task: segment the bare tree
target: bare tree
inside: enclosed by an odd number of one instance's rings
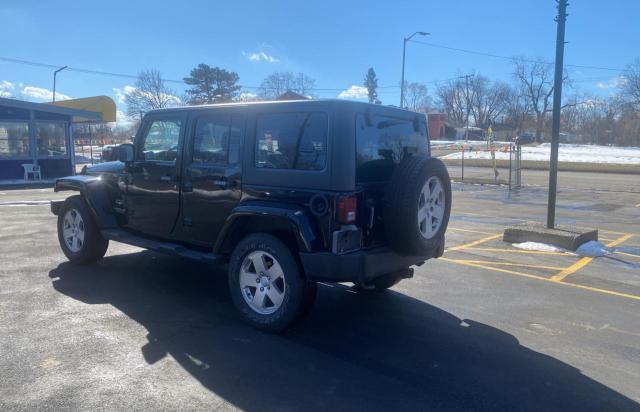
[[[418,82],[410,82],[412,83],[405,82],[404,88],[405,92],[404,97],[404,107],[416,112],[427,112],[431,106],[431,100],[428,94],[428,89],[426,85]]]
[[[486,128],[498,118],[504,114],[507,108],[510,91],[508,84],[497,82],[491,82],[487,77],[480,75],[475,75],[468,83],[470,89],[467,95],[470,97],[470,113],[477,127]]]
[[[154,69],[148,69],[140,73],[135,83],[135,87],[125,95],[125,101],[127,105],[127,113],[130,118],[137,118],[150,110],[168,107],[172,107],[180,104],[180,99],[175,96],[175,92],[166,85],[162,77],[160,72]]]
[[[640,59],[637,59],[634,63],[628,65],[624,74],[624,79],[621,83],[623,96],[638,110],[640,110]]]
[[[525,92],[530,104],[531,109],[535,115],[536,119],[536,139],[540,140],[546,124],[546,114],[551,111],[553,91],[554,91],[554,69],[553,64],[540,59],[533,61],[515,57],[513,77]],[[565,71],[563,81],[567,82],[568,77]]]
[[[507,98],[504,116],[504,122],[512,127],[515,131],[516,135],[519,135],[523,133],[528,123],[533,123],[531,114],[530,101],[525,90],[521,87],[511,87]]]
[[[466,125],[467,117],[469,110],[469,106],[468,91],[464,80],[456,78],[437,86],[437,94],[440,105],[447,116],[448,119],[453,125],[460,126]]]
[[[315,88],[315,80],[304,73],[299,73],[296,75],[291,72],[274,72],[263,80],[258,91],[259,96],[266,100],[272,100],[288,91],[292,91],[305,96],[312,96]]]

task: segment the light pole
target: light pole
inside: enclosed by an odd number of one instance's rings
[[[555,68],[553,98],[552,134],[550,160],[547,223],[547,228],[551,229],[555,228],[555,217],[558,167],[558,156],[560,127],[561,105],[562,101],[561,98],[563,79],[563,67],[565,36],[565,24],[567,15],[566,10],[568,4],[567,0],[558,0],[557,30],[556,49]]]
[[[404,82],[405,66],[406,44],[410,40],[416,35],[426,36],[430,34],[426,32],[418,31],[403,39],[403,46],[402,67],[401,84],[401,88],[400,107],[403,108],[404,106]]]
[[[53,103],[55,103],[56,95],[56,79],[57,73],[67,68],[68,68],[68,66],[64,66],[59,69],[54,71],[53,78]]]

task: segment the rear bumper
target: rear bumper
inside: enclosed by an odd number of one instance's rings
[[[423,264],[426,260],[436,257],[437,251],[433,251],[425,256],[402,256],[387,247],[363,250],[350,253],[339,255],[328,252],[319,252],[313,253],[301,252],[300,256],[306,276],[312,280],[332,282],[364,282],[383,275],[396,272],[407,277],[411,276],[410,271],[405,270],[411,266]]]

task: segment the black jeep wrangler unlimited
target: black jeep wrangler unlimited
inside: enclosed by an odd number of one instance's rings
[[[55,191],[74,190],[80,194],[50,205],[53,213],[58,216],[58,235],[61,248],[70,261],[86,265],[103,258],[110,240],[215,264],[228,264],[229,291],[243,318],[256,327],[271,331],[281,331],[310,311],[316,292],[316,282],[352,282],[362,290],[382,290],[413,274],[412,266],[442,255],[451,202],[450,180],[443,162],[431,157],[425,116],[397,108],[355,102],[318,100],[243,104],[229,104],[157,110],[146,114],[133,143],[119,146],[118,160],[90,167],[82,174],[56,180]]]

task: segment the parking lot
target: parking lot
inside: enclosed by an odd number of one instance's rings
[[[66,196],[48,189],[0,190],[0,247],[3,254],[0,279],[0,410],[183,410],[206,409],[285,410],[639,410],[640,395],[640,179],[633,175],[560,173],[557,223],[599,228],[601,242],[618,250],[606,257],[590,258],[563,252],[522,250],[500,240],[504,226],[519,222],[544,221],[546,214],[546,172],[525,171],[523,188],[509,192],[506,187],[454,183],[453,207],[444,257],[417,268],[414,276],[385,293],[360,294],[347,285],[321,285],[317,302],[308,320],[279,337],[259,332],[241,322],[230,302],[224,271],[112,242],[107,257],[93,268],[68,264],[57,244],[55,219],[45,202]]]

